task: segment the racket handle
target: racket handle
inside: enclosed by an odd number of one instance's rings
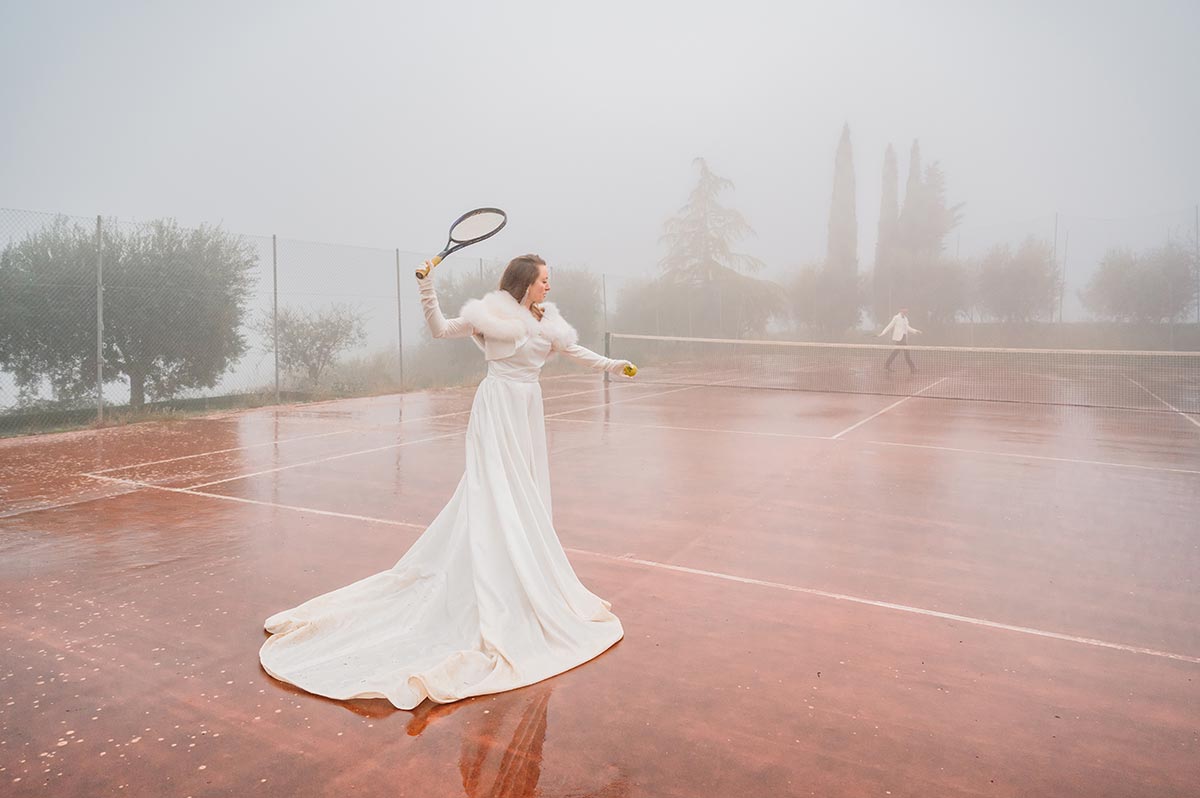
[[[637,374],[638,370],[636,366],[631,364],[624,367],[622,371],[625,375],[629,377],[633,377]]]
[[[423,279],[427,278],[433,268],[437,266],[443,259],[441,255],[433,257],[430,261],[427,261],[424,267],[416,270],[415,274],[418,279]]]

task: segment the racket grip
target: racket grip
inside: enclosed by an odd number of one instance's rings
[[[415,274],[418,279],[425,279],[429,275],[433,268],[442,262],[442,258],[440,255],[434,257],[422,268],[416,270]]]
[[[635,376],[637,374],[638,370],[636,366],[631,364],[624,367],[622,371],[626,376],[631,377]]]

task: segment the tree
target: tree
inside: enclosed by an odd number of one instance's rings
[[[770,317],[782,311],[781,291],[773,282],[747,276],[761,269],[764,264],[752,256],[732,252],[733,243],[754,232],[741,214],[720,204],[717,199],[724,190],[733,188],[732,182],[711,172],[703,158],[694,160],[700,171],[699,180],[679,214],[667,221],[661,241],[667,245],[668,252],[661,261],[663,290],[654,292],[664,300],[680,307],[660,308],[674,314],[682,307],[688,313],[690,333],[697,332],[696,317],[700,320],[706,333],[716,335],[736,335],[765,328]]]
[[[961,263],[943,256],[919,260],[913,263],[910,272],[911,287],[908,293],[908,302],[915,308],[919,308],[921,315],[930,322],[937,324],[949,324],[955,322],[960,315],[966,314],[971,306],[968,273]]]
[[[885,152],[882,176],[882,194],[874,263],[872,309],[875,320],[881,323],[891,315],[894,271],[893,261],[898,229],[899,208],[898,191],[898,172],[894,148],[889,144]]]
[[[13,374],[22,405],[42,404],[39,394],[44,380],[49,382],[54,400],[65,405],[76,403],[96,388],[96,248],[94,235],[60,217],[19,243],[8,244],[0,255],[0,366]],[[106,369],[106,379],[113,379],[112,369]]]
[[[552,271],[550,280],[551,290],[546,299],[556,304],[564,317],[576,330],[581,344],[594,349],[603,345],[603,309],[602,282],[598,275],[580,267],[556,266]]]
[[[919,143],[914,141],[910,161],[910,168],[903,207],[898,217],[895,234],[889,241],[887,260],[891,305],[886,312],[891,313],[897,306],[910,305],[916,317],[932,320],[952,318],[967,310],[966,274],[953,274],[959,264],[944,258],[945,242],[950,233],[960,222],[963,204],[947,205],[946,179],[939,163],[934,162],[922,171]],[[926,305],[930,298],[936,298],[934,305]]]
[[[147,395],[154,399],[170,398],[185,390],[211,387],[247,349],[241,330],[257,258],[250,246],[238,237],[206,225],[192,230],[180,228],[174,220],[160,220],[130,229],[111,223],[103,225],[99,243],[103,258],[104,295],[103,382],[129,381],[131,407],[142,408]],[[0,258],[0,353],[0,364],[13,373],[24,395],[36,395],[43,381],[48,381],[57,400],[70,403],[94,391],[96,370],[96,232],[62,218],[3,250]]]
[[[660,242],[666,243],[669,252],[659,261],[665,277],[673,283],[704,285],[725,271],[756,272],[764,266],[761,261],[749,255],[734,253],[731,248],[733,243],[754,232],[740,212],[723,207],[718,201],[719,194],[735,187],[732,182],[711,172],[704,158],[696,158],[693,162],[700,170],[699,180],[678,215],[667,221]]]
[[[863,294],[858,275],[857,244],[856,189],[849,124],[843,128],[835,156],[833,188],[831,197],[826,258],[823,263],[804,266],[790,281],[786,289],[793,320],[798,327],[807,327],[823,335],[832,335],[858,325],[863,303]]]
[[[823,338],[837,337],[841,333],[857,325],[861,308],[866,297],[863,282],[857,279],[848,285],[843,277],[827,267],[825,263],[804,265],[788,284],[786,294],[788,298],[793,322],[797,328],[805,328]],[[842,296],[843,300],[837,303],[830,302],[830,296]],[[852,310],[852,317],[847,314],[847,306]]]
[[[1109,249],[1087,286],[1080,294],[1085,306],[1097,317],[1115,321],[1150,323],[1175,323],[1186,319],[1195,303],[1195,285],[1192,264],[1194,256],[1179,244],[1171,244],[1139,254],[1121,248]]]
[[[857,274],[858,263],[857,258],[856,190],[853,157],[849,125],[845,124],[836,152],[833,186],[829,221],[826,264],[834,270],[851,274]]]
[[[1048,242],[1029,237],[1015,253],[1006,244],[993,247],[985,256],[980,266],[978,303],[982,309],[995,319],[1008,322],[1025,322],[1051,319],[1056,308],[1059,289],[1059,268],[1053,257],[1053,249]]]
[[[255,326],[264,340],[264,351],[273,352],[274,327],[277,320],[279,344],[279,364],[283,371],[300,375],[312,389],[318,388],[322,376],[341,354],[362,343],[365,338],[365,324],[361,313],[347,305],[334,303],[323,309],[280,308],[274,321],[270,313],[264,313]]]
[[[825,291],[821,300],[825,307],[822,315],[822,326],[832,329],[853,327],[858,324],[860,312],[858,285],[856,198],[855,180],[849,124],[843,127],[835,157],[834,181],[831,202],[826,261],[823,268],[825,272],[820,281]]]

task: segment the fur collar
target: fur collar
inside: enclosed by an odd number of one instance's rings
[[[539,321],[505,290],[495,290],[478,299],[468,300],[459,314],[487,339],[523,343],[526,338],[540,335],[550,340],[556,348],[564,348],[577,343],[578,333],[563,318],[554,304],[549,302],[541,303],[544,310],[543,319]]]

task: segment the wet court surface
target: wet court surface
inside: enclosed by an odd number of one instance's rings
[[[329,702],[270,679],[257,664],[267,615],[393,565],[449,497],[462,471],[470,389],[341,401],[0,442],[0,786],[4,795],[806,796],[1191,796],[1200,780],[1200,420],[1195,415],[937,399],[613,382],[575,376],[544,381],[557,530],[581,579],[621,616],[627,637],[595,661],[530,688],[408,712],[381,701]]]

